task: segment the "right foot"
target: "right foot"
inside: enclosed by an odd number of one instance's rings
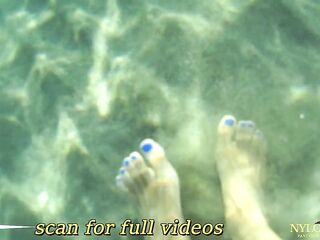
[[[116,179],[119,186],[123,189],[130,193],[138,200],[140,207],[141,217],[147,219],[155,219],[157,228],[163,222],[171,222],[175,219],[183,220],[181,211],[179,181],[178,176],[174,168],[166,158],[164,150],[158,143],[151,139],[145,139],[140,145],[141,150],[148,162],[146,162],[139,152],[132,152],[129,156],[124,159],[123,164]],[[155,234],[163,240],[164,236],[160,237],[160,229],[155,228]]]
[[[237,122],[235,118],[230,115],[226,115],[221,120],[218,127],[218,142],[216,151],[217,159],[217,166],[220,177],[225,207],[227,227],[229,228],[233,239],[258,239],[278,240],[279,238],[270,228],[263,214],[259,200],[260,194],[262,176],[262,172],[265,160],[265,142],[261,132],[255,128],[254,122],[250,121],[241,121]]]

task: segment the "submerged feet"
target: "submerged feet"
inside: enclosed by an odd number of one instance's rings
[[[221,182],[225,208],[225,214],[227,225],[230,230],[233,239],[267,239],[271,240],[279,238],[270,228],[263,214],[259,200],[261,183],[263,173],[265,158],[265,142],[261,132],[256,127],[254,122],[250,121],[238,121],[232,116],[228,115],[223,117],[218,126],[218,141],[216,150],[217,164]]]
[[[255,127],[255,123],[251,121],[238,121],[232,116],[228,115],[223,117],[218,126],[218,138],[216,152],[218,172],[220,177],[225,208],[226,226],[229,230],[233,239],[243,240],[260,239],[276,240],[280,239],[272,230],[269,226],[265,218],[261,208],[261,204],[259,199],[265,159],[265,142],[262,133]],[[132,152],[129,156],[125,158],[117,178],[117,182],[119,186],[136,197],[140,205],[142,218],[154,219],[158,222],[168,222],[178,219],[182,220],[182,215],[180,201],[179,179],[176,172],[172,166],[167,160],[163,148],[156,142],[150,139],[146,139],[141,143],[140,147],[143,154],[147,161],[137,152]],[[160,233],[160,229],[155,229],[155,239],[164,239],[165,237]]]
[[[158,143],[151,139],[145,139],[140,145],[141,152],[143,153],[144,157],[139,152],[132,152],[129,156],[124,159],[123,164],[116,179],[119,186],[133,195],[138,200],[142,218],[153,219],[157,222],[156,226],[161,222],[171,222],[175,219],[183,220],[180,202],[180,193],[178,176],[174,168],[166,158],[164,150]],[[155,238],[158,233],[159,238],[164,238],[160,236],[159,229],[155,229]]]

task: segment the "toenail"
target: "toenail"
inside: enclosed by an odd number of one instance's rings
[[[247,127],[252,128],[254,126],[252,122],[248,122],[250,123],[247,123]]]
[[[145,153],[146,151],[146,153],[151,151],[152,147],[152,144],[148,143],[146,144],[144,144],[141,148]]]
[[[120,175],[123,175],[125,173],[125,169],[121,168],[119,171]]]
[[[245,122],[241,122],[240,125],[241,128],[246,128],[247,127],[247,123]]]
[[[253,128],[254,126],[255,125],[251,122],[241,122],[240,125],[241,128]]]
[[[133,155],[130,157],[132,160],[136,160],[137,158],[137,156]]]
[[[131,162],[126,158],[125,160],[124,158],[123,165],[125,166],[129,166],[129,162]]]
[[[234,124],[234,120],[232,119],[226,119],[224,122],[225,125],[229,126],[233,126]]]

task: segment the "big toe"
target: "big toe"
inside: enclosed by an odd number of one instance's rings
[[[218,129],[217,130],[219,143],[224,145],[232,141],[232,140],[234,136],[237,124],[237,121],[235,117],[231,115],[227,115],[223,116],[218,125]]]
[[[140,145],[140,148],[142,152],[149,162],[152,167],[156,169],[162,165],[165,164],[166,160],[165,152],[161,145],[152,139],[146,139],[142,141]]]

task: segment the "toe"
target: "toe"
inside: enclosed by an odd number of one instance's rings
[[[142,183],[140,176],[135,173],[129,163],[129,165],[127,166],[123,166],[120,168],[118,176],[116,178],[116,184],[121,188],[119,189],[125,190],[136,196],[140,195],[143,190],[144,184],[145,183]],[[128,158],[124,158],[126,159],[122,162],[125,164],[126,163]],[[129,171],[130,169],[130,173]]]
[[[155,141],[151,139],[146,139],[142,141],[140,145],[140,148],[145,157],[147,158],[149,162],[152,167],[156,167],[163,163],[164,161],[165,163],[165,154],[164,150],[161,146],[160,144],[159,144]]]
[[[261,155],[265,155],[267,147],[267,142],[265,138],[263,133],[258,129],[257,129],[254,134],[252,140],[253,144],[258,151],[259,154]]]
[[[135,184],[142,188],[146,187],[151,180],[154,176],[153,170],[149,167],[146,164],[141,154],[135,151],[130,154],[124,161],[124,162],[128,161],[128,171]]]
[[[253,121],[249,120],[241,120],[243,121],[239,121],[237,126],[235,139],[237,143],[246,142],[250,142],[252,141],[256,131],[255,124]]]
[[[119,175],[117,175],[115,179],[116,183],[116,186],[120,189],[124,191],[128,191],[128,190],[125,185],[123,179],[123,177]]]
[[[235,130],[237,122],[235,117],[231,115],[225,115],[220,121],[219,125],[218,126],[219,141],[223,143],[225,143],[231,141],[233,137]]]
[[[142,155],[138,152],[134,151],[128,156],[123,159],[122,165],[116,178],[116,184],[120,189],[128,192],[139,198],[146,188],[154,178],[155,176],[153,169],[146,164]]]
[[[127,157],[123,160],[123,166],[128,169],[128,171],[132,177],[133,176],[139,174],[139,173],[142,169],[147,167],[141,154],[135,151],[136,152],[133,152]]]
[[[118,187],[122,190],[129,190],[129,188],[133,185],[132,180],[126,168],[122,166],[119,170],[119,172],[117,176],[116,177],[116,183]]]

